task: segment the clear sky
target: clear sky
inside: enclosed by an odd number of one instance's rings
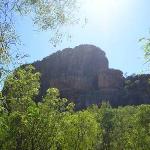
[[[71,40],[64,39],[63,42],[56,47],[53,47],[49,41],[51,34],[50,32],[37,32],[33,26],[32,21],[28,18],[23,18],[17,22],[17,29],[21,36],[24,46],[25,52],[31,56],[26,60],[29,62],[40,60],[58,50],[69,47],[74,47],[80,44],[92,44],[97,46],[104,50],[109,60],[109,64],[110,68],[120,69],[121,70],[129,75],[133,73],[140,73],[147,68],[144,64],[143,52],[142,45],[138,41],[140,38],[149,36],[150,22],[149,15],[150,17],[150,0],[82,0],[80,11],[77,17],[83,20],[86,16],[87,22],[85,26],[82,20],[80,24],[69,27],[67,27],[65,32],[69,31],[72,36]]]

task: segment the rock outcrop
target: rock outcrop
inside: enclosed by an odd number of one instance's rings
[[[107,90],[106,91],[110,89],[118,91],[116,90],[118,90],[123,87],[124,80],[123,75],[123,73],[119,70],[112,69],[108,69],[103,71],[98,75],[98,88],[103,90]]]
[[[41,61],[38,61],[33,64],[37,70],[41,73],[41,84],[40,97],[45,94],[46,90],[50,87],[55,87],[59,89],[62,97],[65,97],[73,101],[77,104],[77,108],[83,108],[89,105],[94,103],[98,104],[103,100],[109,100],[113,106],[114,98],[116,101],[119,97],[119,94],[122,89],[124,85],[124,80],[123,74],[120,70],[110,69],[109,68],[108,60],[106,56],[104,51],[97,47],[92,45],[81,45],[74,48],[68,48],[57,52],[45,58]]]

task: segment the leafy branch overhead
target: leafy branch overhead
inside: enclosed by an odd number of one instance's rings
[[[48,30],[48,29],[56,33],[55,38],[53,36],[52,38],[55,42],[59,40],[58,38],[62,38],[61,29],[64,26],[68,24],[72,24],[75,20],[74,11],[76,8],[76,0],[1,0],[0,3],[0,66],[3,70],[7,63],[8,64],[14,60],[21,58],[20,54],[18,50],[19,46],[21,43],[19,38],[19,34],[16,29],[15,23],[16,21],[16,17],[28,16],[32,18],[33,22],[38,28],[40,30]]]

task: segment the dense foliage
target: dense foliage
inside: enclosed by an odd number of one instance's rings
[[[135,105],[146,104],[150,104],[150,100],[149,102],[150,96],[150,75],[148,74],[142,74],[136,75],[132,74],[134,75],[128,76],[125,80],[124,87],[123,89],[120,97],[121,101],[117,102],[118,104],[116,105]]]
[[[28,66],[23,69],[19,69],[13,74],[8,77],[3,90],[0,96],[0,149],[3,150],[64,150],[133,150],[150,150],[150,105],[130,106],[116,108],[112,108],[108,103],[104,102],[99,106],[94,105],[82,111],[74,111],[74,104],[69,102],[64,98],[59,98],[59,91],[53,88],[48,90],[42,102],[36,103],[36,96],[40,87],[39,82],[40,73],[35,73],[33,66]]]

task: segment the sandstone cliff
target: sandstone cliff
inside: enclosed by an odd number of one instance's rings
[[[123,73],[119,70],[111,69],[109,67],[108,60],[106,56],[104,51],[97,47],[92,45],[81,45],[74,48],[68,48],[57,52],[45,58],[41,61],[38,61],[33,64],[37,70],[41,73],[41,85],[40,96],[44,95],[46,91],[49,87],[55,87],[59,89],[62,97],[66,97],[76,103],[78,108],[82,108],[94,103],[99,103],[103,100],[109,100],[113,106],[114,101],[118,100],[122,89],[123,89],[124,81]]]

